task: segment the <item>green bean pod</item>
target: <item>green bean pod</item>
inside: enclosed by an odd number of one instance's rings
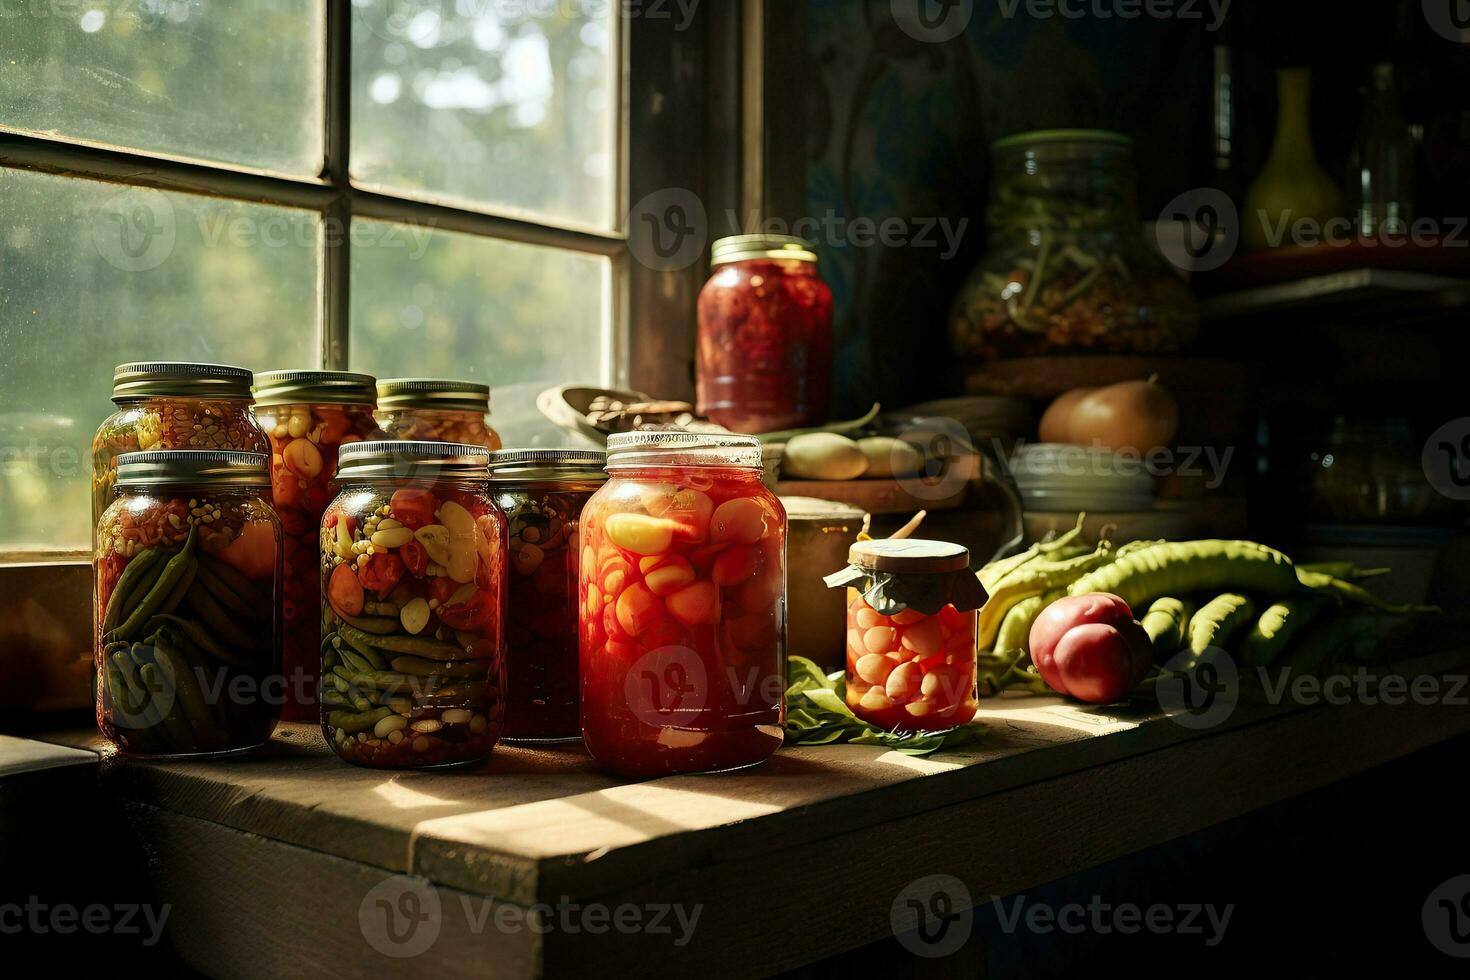
[[[977,629],[977,641],[980,649],[988,649],[995,643],[1001,622],[1013,605],[1030,596],[1065,587],[1112,559],[1111,546],[1104,542],[1094,551],[1085,555],[1061,561],[1034,562],[1012,574],[999,584],[980,611]]]
[[[329,713],[328,724],[332,727],[344,730],[348,734],[354,734],[371,729],[382,719],[394,713],[389,707],[380,707],[363,712],[349,712],[342,710],[334,710]]]
[[[1189,600],[1162,596],[1151,604],[1140,622],[1152,645],[1156,660],[1164,660],[1183,647],[1187,636],[1188,625],[1195,612],[1195,603]]]
[[[434,660],[467,660],[467,651],[462,647],[427,637],[397,635],[393,636],[365,634],[350,625],[343,625],[338,633],[356,649],[361,643],[382,650],[419,656]]]
[[[1191,619],[1188,628],[1188,648],[1197,657],[1211,647],[1225,647],[1232,635],[1254,618],[1255,604],[1249,597],[1235,593],[1225,593],[1208,602],[1199,609]]]
[[[201,563],[205,565],[211,577],[220,581],[230,589],[251,609],[259,609],[263,600],[254,583],[236,568],[223,560],[206,555],[201,557]]]
[[[129,598],[149,570],[153,569],[161,556],[161,550],[155,547],[145,549],[137,553],[124,568],[113,588],[104,616],[102,626],[104,633],[114,630],[122,618],[121,611],[128,604]]]
[[[1286,649],[1294,637],[1320,613],[1328,604],[1324,598],[1306,596],[1279,600],[1266,609],[1242,640],[1239,650],[1239,658],[1244,665],[1253,667],[1268,666]]]
[[[178,582],[188,575],[192,577],[190,567],[194,562],[194,551],[197,533],[197,525],[191,525],[184,546],[168,559],[159,577],[142,600],[130,613],[122,624],[116,628],[114,635],[120,639],[132,639],[142,625],[158,612],[165,600],[171,596]]]
[[[1118,595],[1133,609],[1147,608],[1155,599],[1197,592],[1217,594],[1225,590],[1270,596],[1285,596],[1302,590],[1290,558],[1278,551],[1250,541],[1206,540],[1160,544],[1139,550],[1086,575],[1071,584],[1070,594],[1104,592]]]
[[[1028,597],[1015,604],[1005,615],[998,632],[995,646],[997,651],[1019,650],[1029,653],[1029,634],[1036,619],[1050,603],[1065,595],[1065,589],[1054,589],[1047,592]]]

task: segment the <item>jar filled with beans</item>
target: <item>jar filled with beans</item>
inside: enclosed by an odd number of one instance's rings
[[[385,435],[391,439],[477,445],[493,451],[501,448],[501,439],[490,424],[490,390],[486,385],[463,381],[435,379],[389,379],[377,382],[378,421]]]

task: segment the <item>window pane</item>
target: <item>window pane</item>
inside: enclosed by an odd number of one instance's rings
[[[90,538],[90,441],[95,428],[111,411],[111,369],[121,361],[157,358],[231,363],[261,369],[319,363],[319,234],[316,214],[54,176],[0,169],[0,512],[0,550],[34,547],[54,549],[85,548]]]
[[[545,379],[559,384],[580,379],[599,383],[607,378],[611,263],[602,257],[377,221],[357,220],[352,233],[351,330],[349,359],[353,368],[382,377],[423,376],[479,380],[496,386]]]
[[[155,153],[300,176],[318,176],[323,162],[324,5],[317,0],[252,0],[245,2],[209,2],[205,0],[134,0],[120,3],[91,0],[6,0],[0,7],[0,127],[128,147]]]
[[[508,2],[497,0],[354,0],[351,170],[357,184],[388,192],[595,228],[612,228],[617,154],[615,68],[617,3]]]

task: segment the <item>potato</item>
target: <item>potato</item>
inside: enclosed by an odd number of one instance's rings
[[[784,474],[794,478],[833,481],[857,479],[868,470],[868,460],[858,443],[841,435],[823,432],[799,435],[791,439],[787,444],[782,465]]]
[[[910,476],[922,470],[924,462],[923,455],[911,444],[900,439],[885,437],[869,437],[857,441],[867,461],[866,476],[872,478]]]

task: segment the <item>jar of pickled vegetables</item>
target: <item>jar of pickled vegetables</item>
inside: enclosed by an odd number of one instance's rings
[[[252,372],[241,367],[187,362],[131,362],[115,367],[112,398],[118,409],[99,426],[92,443],[93,529],[111,502],[118,455],[129,452],[160,449],[211,449],[263,453],[270,452],[266,437],[251,411]]]
[[[377,416],[381,429],[388,438],[479,445],[493,451],[501,448],[501,439],[490,423],[490,391],[489,386],[470,382],[433,379],[390,379],[377,382]]]
[[[976,612],[988,596],[969,566],[969,552],[964,547],[946,542],[913,539],[857,541],[849,550],[849,567],[825,578],[827,586],[848,588],[845,703],[859,719],[890,731],[935,731],[970,722],[976,710]]]
[[[1120,134],[1093,130],[1058,130],[1021,133],[1000,140],[992,145],[992,181],[987,216],[987,251],[955,299],[950,316],[950,338],[957,354],[987,359],[1057,353],[1159,353],[1183,350],[1197,335],[1197,314],[1191,291],[1144,242],[1136,201],[1132,140]]]
[[[579,578],[582,734],[589,753],[606,769],[633,776],[730,769],[757,764],[782,744],[785,682],[786,518],[779,500],[762,485],[760,443],[746,436],[641,429],[608,437],[608,481],[583,508]]]
[[[492,454],[490,466],[493,499],[506,516],[509,528],[510,570],[508,578],[509,605],[515,614],[507,624],[507,705],[505,737],[508,741],[544,742],[580,740],[579,689],[578,588],[579,527],[582,510],[590,496],[605,483],[605,453],[599,450],[543,449],[502,451]]]
[[[190,756],[240,751],[264,744],[277,722],[282,701],[280,592],[282,576],[282,531],[269,503],[268,455],[225,451],[164,450],[122,454],[117,461],[116,497],[98,522],[94,572],[96,712],[100,734],[122,752],[161,756]]]
[[[697,392],[698,413],[736,432],[760,433],[823,423],[828,419],[832,361],[832,293],[817,273],[817,257],[807,242],[786,236],[746,235],[718,240],[713,247],[713,273],[698,299]]]
[[[321,667],[320,719],[326,740],[342,758],[359,765],[381,768],[420,768],[476,762],[486,758],[502,733],[505,711],[506,519],[490,497],[486,470],[489,452],[480,446],[414,441],[372,441],[343,446],[338,474],[341,492],[326,511],[320,527]]]
[[[272,498],[285,531],[284,626],[284,665],[289,695],[282,714],[287,721],[315,721],[317,717],[315,681],[319,661],[317,539],[321,517],[333,497],[339,446],[381,437],[375,419],[375,379],[367,375],[333,371],[289,370],[258,374],[255,383],[257,416],[270,441]]]

